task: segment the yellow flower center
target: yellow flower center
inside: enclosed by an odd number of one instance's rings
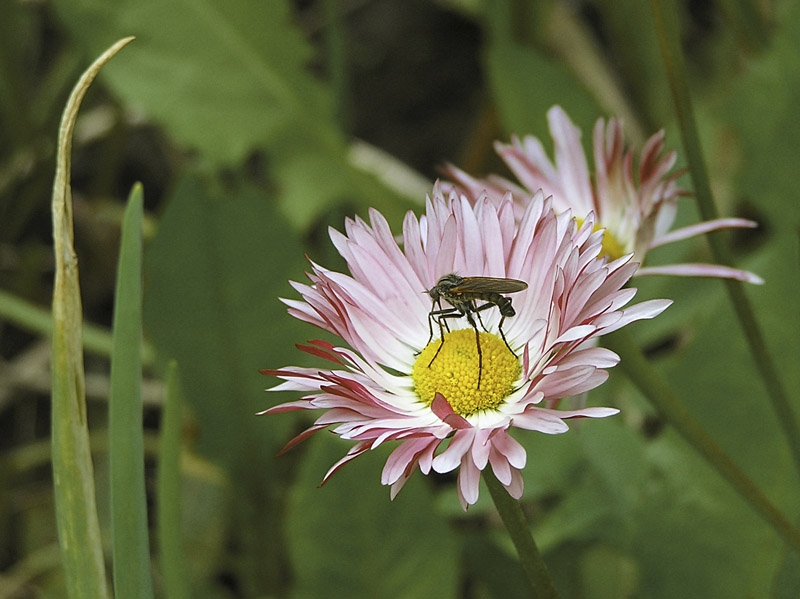
[[[479,389],[479,358],[475,332],[471,327],[446,333],[444,339],[433,339],[420,353],[413,367],[412,376],[416,391],[422,401],[430,406],[437,392],[441,393],[456,413],[466,416],[479,412],[497,408],[511,392],[521,372],[520,361],[508,348],[501,338],[491,333],[483,332],[479,334],[482,359]]]
[[[614,260],[621,257],[627,253],[613,234],[612,234],[607,227],[604,232],[601,255],[607,255],[612,260]],[[595,223],[593,230],[595,232],[604,228],[601,223]],[[582,226],[584,221],[576,217],[578,228]]]

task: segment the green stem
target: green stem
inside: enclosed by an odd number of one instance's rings
[[[537,599],[550,599],[557,598],[558,594],[554,586],[546,565],[536,544],[518,501],[511,497],[506,489],[497,479],[491,469],[487,468],[483,473],[484,478],[498,512],[507,530],[516,549],[522,565],[532,589],[533,595]]]
[[[53,337],[53,316],[50,310],[45,309],[0,288],[0,318],[5,320],[25,330],[49,337]],[[82,336],[83,350],[89,353],[107,357],[111,355],[112,337],[108,329],[89,323],[82,323]],[[153,364],[155,360],[155,350],[150,344],[144,343],[142,356],[143,364],[148,366]]]
[[[682,435],[685,440],[709,462],[774,530],[779,535],[796,549],[800,551],[800,532],[792,524],[759,490],[755,484],[746,476],[675,397],[665,381],[653,368],[628,332],[620,330],[604,337],[605,345],[621,357],[620,367],[663,417],[670,424]]]
[[[651,5],[682,138],[700,212],[704,220],[712,220],[719,217],[713,198],[696,126],[683,55],[681,50],[677,14],[672,0],[651,0]],[[770,355],[752,307],[741,282],[727,279],[725,283],[735,311],[748,341],[754,361],[767,389],[767,394],[789,444],[796,468],[800,474],[800,433],[788,394],[779,377],[778,371]],[[733,261],[723,239],[712,234],[708,239],[715,261],[732,267]]]

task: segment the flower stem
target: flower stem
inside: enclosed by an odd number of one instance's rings
[[[627,331],[617,331],[604,337],[605,345],[621,357],[620,367],[665,419],[683,436],[685,440],[707,460],[772,528],[788,543],[800,551],[800,532],[759,490],[753,481],[745,475],[712,438],[700,423],[689,413],[672,393],[667,384],[647,360],[634,340]]]
[[[666,71],[669,81],[683,143],[699,209],[704,220],[713,220],[719,217],[713,198],[696,126],[683,55],[681,49],[677,16],[673,0],[650,0]],[[800,431],[786,390],[779,377],[778,371],[768,349],[749,300],[744,291],[742,282],[726,279],[725,283],[735,311],[748,341],[755,363],[767,389],[767,394],[789,444],[796,467],[800,474]],[[732,267],[733,261],[723,239],[712,235],[708,239],[715,261]]]
[[[491,469],[487,467],[483,475],[497,510],[507,530],[516,549],[523,568],[532,587],[533,595],[536,599],[546,599],[557,598],[558,594],[551,579],[546,565],[539,551],[518,501],[510,496],[507,491],[497,479]]]

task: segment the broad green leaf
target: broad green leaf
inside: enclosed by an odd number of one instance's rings
[[[591,0],[598,13],[607,59],[619,77],[618,85],[626,92],[635,104],[638,114],[653,131],[665,126],[673,117],[673,107],[667,90],[667,83],[654,26],[650,3],[636,0]]]
[[[123,222],[115,295],[109,409],[111,504],[114,592],[118,599],[153,598],[144,469],[143,422],[141,388],[142,366],[142,234],[143,190],[138,183],[131,191]]]
[[[163,216],[156,236],[147,248],[145,266],[147,285],[145,297],[145,320],[148,332],[161,354],[174,357],[181,365],[183,387],[188,403],[196,413],[200,426],[199,450],[223,460],[271,460],[282,440],[267,438],[263,418],[255,418],[255,413],[277,402],[278,397],[265,395],[263,389],[273,383],[258,372],[263,368],[275,368],[291,361],[293,343],[301,341],[295,319],[288,316],[278,296],[295,296],[286,283],[289,278],[302,279],[303,251],[295,236],[266,200],[254,191],[211,192],[199,178],[187,178],[178,184]]]
[[[791,599],[800,595],[800,556],[792,552],[788,552],[783,556],[783,560],[780,570],[776,575],[773,587],[773,595],[774,599]]]
[[[736,192],[746,199],[776,227],[792,222],[795,229],[800,219],[800,205],[796,200],[796,166],[797,140],[800,135],[800,124],[797,118],[797,99],[800,92],[800,63],[797,59],[797,49],[800,42],[800,4],[792,2],[776,3],[779,13],[775,18],[775,33],[770,47],[748,64],[741,77],[734,81],[729,89],[724,89],[712,110],[722,109],[724,144],[724,156],[730,161],[730,155],[738,150],[742,154],[738,158],[742,165]]]
[[[761,595],[771,584],[786,557],[786,549],[776,535],[704,462],[668,429],[648,451],[654,467],[651,487],[635,517],[637,531],[634,547],[642,572],[642,592],[649,597],[674,597],[678,592],[693,596],[751,597]],[[705,316],[705,324],[694,329],[690,343],[667,362],[668,379],[677,396],[743,470],[788,517],[794,520],[798,486],[789,452],[738,328],[732,325],[733,317],[727,301],[722,301]],[[793,302],[800,284],[795,266],[789,256],[795,244],[790,235],[780,235],[762,253],[757,270],[767,279],[767,285],[748,290],[788,388],[798,388],[796,361],[800,317],[784,308]]]
[[[291,436],[292,418],[280,420],[258,417],[256,413],[280,401],[279,396],[263,392],[276,383],[258,373],[260,368],[278,368],[297,360],[293,344],[304,340],[314,330],[298,326],[296,320],[287,315],[278,296],[293,296],[286,279],[302,279],[303,250],[288,225],[259,193],[251,190],[208,190],[200,178],[186,178],[177,185],[145,256],[145,325],[160,355],[175,358],[181,365],[182,383],[187,405],[196,419],[197,433],[196,450],[229,469],[241,555],[237,561],[238,573],[249,594],[276,594],[281,583],[279,525],[275,515],[286,469],[292,462],[272,459],[275,453]]]
[[[401,196],[399,188],[391,188],[372,173],[353,166],[346,152],[335,153],[306,143],[302,140],[292,140],[281,146],[283,151],[276,151],[273,165],[280,192],[278,200],[283,215],[297,230],[306,231],[327,211],[336,206],[344,206],[351,210],[356,210],[361,217],[367,218],[368,208],[374,207],[384,215],[396,232],[400,230],[403,216],[407,210],[422,204],[431,187],[421,189],[416,180],[413,187],[415,204],[411,202],[411,184],[405,187]],[[343,218],[333,225],[340,230],[343,225]]]
[[[507,40],[493,42],[488,48],[485,60],[489,78],[490,89],[499,113],[502,126],[507,133],[521,136],[529,134],[537,136],[548,146],[550,138],[545,117],[547,110],[554,105],[561,105],[567,112],[572,120],[586,132],[590,132],[595,120],[602,114],[596,103],[580,84],[563,65],[549,59],[536,49],[519,45]]]
[[[289,5],[285,0],[254,2],[246,0],[124,0],[112,3],[99,3],[93,0],[56,0],[53,4],[60,18],[78,43],[91,53],[121,35],[135,35],[137,46],[108,78],[108,82],[119,96],[163,125],[180,144],[200,150],[212,163],[236,164],[254,148],[262,146],[280,132],[293,131],[309,141],[335,152],[342,142],[332,125],[333,117],[329,93],[307,72],[312,50],[292,22]]]
[[[469,579],[469,584],[477,590],[477,596],[495,599],[530,599],[530,585],[520,565],[519,559],[501,524],[497,522],[497,534],[490,538],[480,532],[466,534],[461,542],[463,567]],[[506,546],[500,546],[504,541]]]
[[[390,219],[399,223],[407,201],[349,163],[347,143],[335,120],[330,90],[310,74],[311,49],[294,23],[287,0],[264,2],[205,0],[190,3],[183,0],[128,0],[100,6],[90,0],[71,2],[56,0],[58,14],[80,44],[91,50],[119,31],[138,36],[136,48],[107,80],[110,86],[128,106],[139,109],[161,125],[178,143],[201,154],[204,162],[213,166],[238,164],[255,150],[266,150],[270,174],[278,184],[277,198],[289,223],[304,231],[333,205],[344,202],[380,208]]]
[[[676,394],[740,464],[769,489],[781,494],[793,488],[794,477],[788,477],[782,469],[789,464],[786,446],[767,400],[765,389],[757,376],[740,329],[733,325],[732,309],[722,302],[708,313],[704,325],[696,330],[690,344],[667,362],[670,382]],[[800,315],[795,311],[785,309],[795,300],[800,281],[791,253],[797,248],[792,234],[787,232],[776,237],[759,257],[756,268],[768,282],[763,286],[752,286],[748,291],[778,367],[788,387],[796,389],[800,381],[795,358],[799,350]],[[753,446],[742,444],[740,440],[746,437],[760,440]],[[709,367],[707,356],[713,356],[719,367]]]
[[[290,553],[296,572],[294,598],[331,597],[388,597],[399,598],[438,597],[457,597],[457,577],[458,555],[456,540],[448,523],[434,508],[434,499],[421,475],[417,472],[392,502],[389,497],[389,487],[380,485],[380,472],[388,451],[369,452],[343,467],[323,487],[318,488],[322,476],[328,468],[346,452],[349,444],[334,440],[321,432],[313,439],[293,486],[288,504],[287,531]]]
[[[774,571],[779,546],[772,532],[713,470],[672,432],[668,431],[650,449],[648,454],[653,464],[653,474],[645,495],[634,517],[637,527],[630,549],[638,564],[640,580],[640,595],[656,599],[680,596],[745,598],[762,595]]]

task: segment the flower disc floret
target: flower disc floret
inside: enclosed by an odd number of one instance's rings
[[[416,392],[424,403],[430,406],[438,393],[446,399],[455,413],[465,417],[480,412],[496,409],[512,392],[521,372],[521,366],[518,359],[498,336],[485,332],[479,333],[482,355],[482,365],[480,374],[476,337],[473,329],[460,329],[445,334],[444,341],[435,338],[420,354],[413,367],[412,376]]]
[[[593,231],[603,231],[602,249],[601,254],[608,257],[613,261],[622,257],[626,254],[625,250],[616,238],[610,231],[606,230],[597,222],[594,226]],[[577,221],[580,227],[582,224],[582,219],[578,218]]]

